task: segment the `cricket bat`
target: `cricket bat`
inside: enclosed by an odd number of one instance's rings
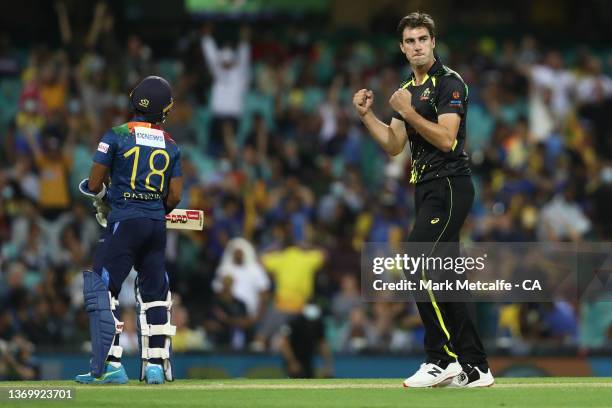
[[[200,210],[180,209],[174,209],[172,212],[166,215],[166,228],[169,229],[196,230],[202,230],[204,225],[204,212]]]

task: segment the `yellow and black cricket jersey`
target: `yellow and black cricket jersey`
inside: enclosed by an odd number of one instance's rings
[[[421,85],[416,85],[414,73],[408,80],[401,84],[400,88],[409,90],[412,95],[412,104],[417,112],[427,120],[438,123],[438,115],[448,113],[457,113],[461,118],[456,140],[451,151],[447,153],[440,150],[431,144],[420,135],[410,131],[410,125],[405,122],[409,136],[412,161],[411,183],[417,183],[441,177],[470,175],[469,158],[464,149],[466,137],[466,120],[468,100],[468,88],[458,73],[443,65],[437,58]],[[399,113],[395,113],[393,117],[405,121]]]

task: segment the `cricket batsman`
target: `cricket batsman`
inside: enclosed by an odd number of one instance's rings
[[[121,363],[122,348],[118,344],[123,327],[119,314],[117,299],[123,283],[133,266],[138,275],[134,291],[137,299],[139,343],[142,360],[140,378],[150,384],[159,384],[173,380],[171,361],[171,339],[177,328],[170,324],[171,298],[168,275],[165,268],[166,225],[165,216],[179,204],[183,185],[180,158],[180,150],[172,138],[161,127],[173,104],[171,87],[165,79],[157,76],[149,76],[141,81],[130,94],[130,103],[134,113],[132,120],[106,132],[99,143],[94,156],[89,178],[82,181],[79,186],[80,191],[92,199],[97,210],[96,219],[105,228],[94,256],[93,269],[84,271],[84,303],[89,316],[92,351],[89,373],[76,376],[76,382],[89,384],[128,383],[128,377]]]

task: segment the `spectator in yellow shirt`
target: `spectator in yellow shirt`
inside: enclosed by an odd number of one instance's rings
[[[253,348],[257,350],[263,349],[268,339],[293,317],[300,313],[314,292],[315,275],[325,262],[325,253],[321,250],[300,247],[288,241],[283,249],[270,252],[262,256],[262,263],[275,282],[275,290],[273,303],[269,307],[258,330]]]
[[[42,211],[43,216],[48,219],[55,219],[60,213],[69,209],[71,204],[71,200],[69,186],[69,175],[72,164],[72,160],[71,156],[72,150],[70,142],[62,148],[62,143],[58,128],[52,127],[44,128],[42,132],[41,142],[42,148],[35,139],[34,134],[27,134],[26,138],[30,147],[33,151],[35,163],[39,173],[40,180],[39,187],[40,191],[39,198],[39,205]]]

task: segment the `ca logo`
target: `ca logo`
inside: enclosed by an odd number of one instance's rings
[[[427,87],[420,97],[420,100],[425,100],[429,99],[430,93],[430,89],[428,88]]]
[[[139,101],[139,105],[145,108],[147,108],[149,105],[149,100],[144,98]]]
[[[435,224],[439,222],[440,219],[436,217],[437,218],[435,218],[430,221],[432,223],[430,224]]]

